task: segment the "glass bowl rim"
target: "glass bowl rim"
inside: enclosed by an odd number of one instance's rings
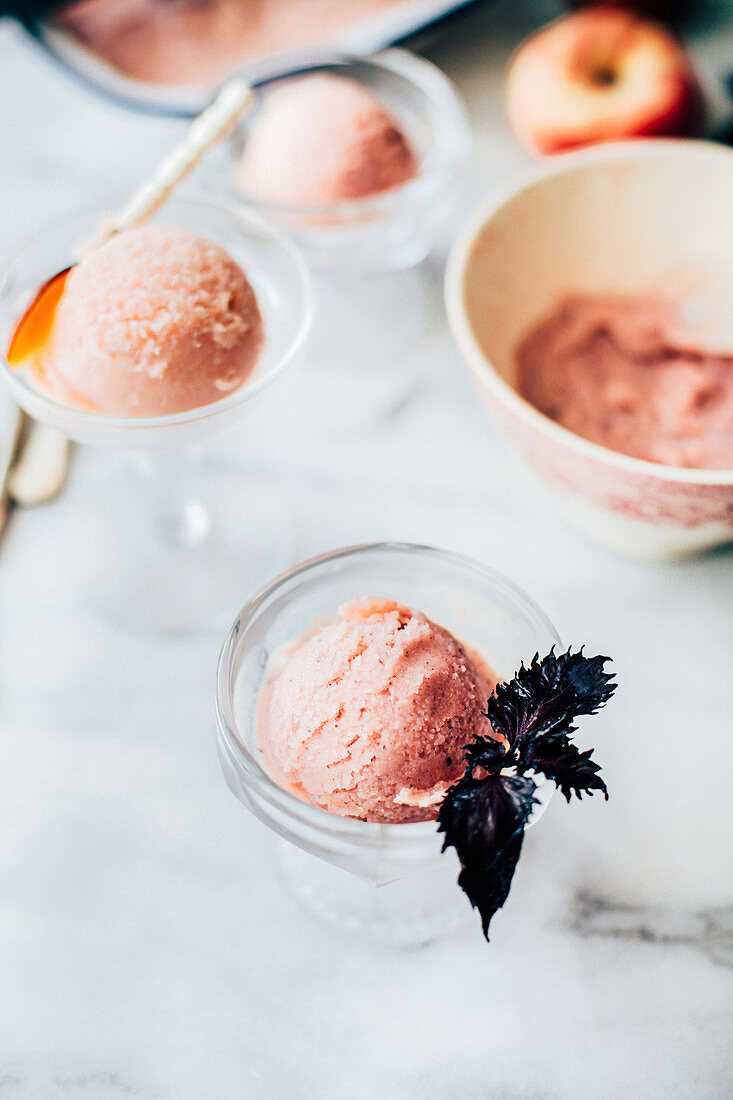
[[[415,553],[426,559],[441,559],[462,567],[467,567],[531,616],[537,625],[544,629],[557,645],[561,644],[560,636],[548,616],[525,591],[502,573],[469,556],[423,544],[394,541],[382,541],[351,545],[310,558],[275,578],[255,593],[241,609],[221,648],[217,668],[216,713],[219,744],[240,776],[244,775],[255,794],[299,824],[326,833],[331,837],[363,846],[376,845],[390,841],[419,841],[436,833],[435,819],[420,822],[384,824],[340,816],[306,801],[277,783],[239,739],[233,704],[234,664],[240,638],[265,602],[295,579],[329,562],[387,552],[410,555]]]
[[[296,275],[300,290],[301,312],[295,333],[289,345],[266,375],[258,380],[256,365],[251,381],[246,381],[233,393],[218,401],[176,413],[150,417],[116,417],[77,408],[58,400],[30,384],[7,361],[4,347],[0,355],[0,371],[13,395],[29,394],[32,402],[38,409],[49,410],[55,423],[61,418],[85,426],[100,426],[111,430],[122,429],[132,432],[183,425],[211,418],[247,403],[271,385],[297,357],[303,348],[310,332],[314,315],[314,300],[312,280],[309,269],[298,247],[284,231],[269,222],[267,218],[243,205],[222,197],[209,198],[188,194],[171,196],[162,209],[178,204],[224,212],[244,224],[248,222],[259,230],[286,255]],[[26,252],[41,241],[46,235],[59,229],[70,221],[95,214],[101,218],[120,207],[121,202],[108,199],[74,208],[45,225],[17,247],[0,271],[0,304],[5,299],[7,285],[14,269]]]

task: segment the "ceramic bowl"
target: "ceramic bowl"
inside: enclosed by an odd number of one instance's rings
[[[650,559],[687,556],[733,540],[733,470],[677,468],[628,457],[584,439],[552,421],[519,396],[514,387],[516,349],[529,329],[549,314],[567,292],[631,294],[642,291],[682,264],[703,267],[715,257],[733,254],[733,151],[711,142],[650,140],[600,146],[554,158],[549,166],[534,170],[486,201],[466,225],[452,249],[446,276],[447,311],[452,331],[482,397],[508,441],[556,495],[568,517],[589,534],[614,549]]]

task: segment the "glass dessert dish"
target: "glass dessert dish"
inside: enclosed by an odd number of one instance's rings
[[[225,148],[225,164],[212,157],[211,167],[218,175],[210,181],[215,190],[223,185],[229,197],[246,203],[286,229],[313,266],[346,268],[360,273],[413,266],[425,257],[434,242],[437,232],[457,204],[457,183],[468,162],[473,142],[466,110],[452,83],[432,64],[403,50],[390,50],[370,59],[325,54],[321,64],[317,53],[309,52],[307,65],[301,75],[265,81],[259,88],[265,107],[268,95],[290,82],[314,73],[347,78],[371,92],[395,121],[416,155],[416,173],[405,182],[371,195],[318,205],[299,205],[270,201],[244,190],[237,179],[242,157],[263,106],[236,128]]]
[[[217,700],[218,749],[225,778],[232,792],[283,841],[281,852],[285,874],[298,898],[313,914],[370,941],[394,946],[424,942],[477,919],[456,882],[459,866],[453,850],[441,854],[442,840],[434,820],[386,825],[339,816],[307,802],[277,782],[265,767],[257,731],[257,712],[272,655],[334,616],[338,607],[363,594],[377,595],[419,610],[454,634],[465,646],[483,657],[501,678],[510,678],[522,663],[560,643],[554,627],[530,598],[500,574],[462,556],[427,547],[385,543],[347,548],[316,558],[279,577],[250,600],[237,619],[224,644],[218,667]],[[539,786],[539,802],[529,824],[540,818],[553,787]]]
[[[13,369],[3,356],[2,375],[14,399],[29,415],[78,442],[113,449],[86,482],[75,519],[74,571],[88,596],[117,617],[135,626],[181,629],[231,611],[231,586],[246,572],[256,584],[271,570],[274,557],[286,565],[288,518],[277,493],[259,477],[249,477],[245,470],[227,468],[192,446],[242,424],[254,405],[301,359],[312,318],[311,287],[308,272],[294,245],[257,215],[221,202],[176,198],[169,201],[152,222],[185,228],[222,246],[247,274],[257,299],[264,326],[265,339],[252,375],[237,389],[216,402],[169,415],[114,417],[66,404],[29,368]],[[21,249],[7,267],[0,283],[0,337],[5,350],[23,312],[43,283],[74,260],[81,244],[95,237],[110,208],[94,207],[71,215],[42,232]]]

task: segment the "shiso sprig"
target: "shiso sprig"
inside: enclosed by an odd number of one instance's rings
[[[506,901],[522,847],[524,831],[535,804],[537,785],[531,774],[542,774],[559,788],[567,800],[600,791],[608,798],[607,789],[591,750],[582,752],[571,742],[577,716],[595,714],[611,697],[617,685],[603,669],[610,657],[585,657],[583,650],[555,655],[554,648],[543,659],[537,653],[528,666],[522,665],[511,681],[499,684],[488,701],[486,714],[496,738],[477,735],[465,750],[466,769],[463,776],[447,790],[438,814],[438,829],[446,834],[442,850],[455,847],[462,868],[457,882],[480,913],[486,940],[491,919]]]

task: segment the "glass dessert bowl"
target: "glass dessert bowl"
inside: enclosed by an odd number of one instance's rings
[[[246,275],[255,294],[265,335],[251,376],[220,400],[160,416],[112,416],[69,402],[32,367],[13,368],[3,356],[1,373],[15,400],[29,415],[80,443],[113,449],[96,484],[90,483],[78,505],[77,544],[74,551],[75,570],[93,600],[134,625],[176,628],[195,624],[227,610],[233,580],[248,568],[254,580],[271,568],[273,556],[283,561],[287,524],[280,499],[259,479],[248,478],[246,471],[225,468],[190,447],[243,424],[253,405],[301,359],[312,315],[310,278],[301,258],[288,239],[257,216],[220,202],[178,198],[170,200],[151,223],[190,231],[224,249]],[[0,283],[0,334],[6,350],[25,310],[42,285],[74,260],[81,244],[95,237],[110,209],[105,206],[83,210],[46,229],[22,248],[6,268]],[[240,518],[246,508],[246,525]]]
[[[237,127],[228,143],[225,164],[216,164],[217,177],[211,179],[212,187],[224,186],[229,197],[246,203],[286,229],[314,266],[344,268],[359,272],[409,267],[419,262],[428,253],[442,224],[453,211],[457,201],[457,183],[470,157],[472,138],[465,107],[450,81],[434,65],[403,50],[390,50],[370,59],[326,55],[321,63],[317,54],[309,53],[304,73],[268,81],[260,86],[261,106]],[[394,151],[394,140],[403,137],[415,160],[412,172],[402,174],[396,184],[368,194],[319,200],[272,197],[250,189],[242,173],[243,157],[258,128],[270,123],[267,114],[269,97],[281,96],[287,86],[314,76],[342,78],[362,88],[394,123],[388,138]],[[333,157],[328,138],[339,138],[330,119],[314,119],[316,143],[323,127],[323,158]],[[370,155],[379,155],[377,142],[371,148]]]
[[[316,915],[373,942],[397,945],[427,941],[473,920],[469,904],[456,884],[458,863],[452,850],[441,854],[443,838],[434,820],[389,824],[340,816],[306,800],[275,779],[263,756],[257,716],[273,656],[333,617],[339,607],[367,593],[422,611],[429,619],[452,633],[468,651],[482,656],[500,678],[510,678],[522,662],[560,642],[556,630],[532,600],[500,574],[459,555],[420,546],[386,543],[353,547],[316,558],[282,576],[252,598],[240,614],[224,645],[219,662],[217,692],[217,729],[220,760],[229,788],[260,820],[287,843],[281,847],[285,873],[300,900]],[[530,824],[538,820],[552,788],[540,785]]]

